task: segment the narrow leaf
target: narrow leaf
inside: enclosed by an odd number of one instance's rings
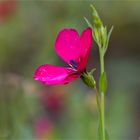
[[[97,68],[93,68],[89,73],[90,75],[94,75],[93,74],[96,69]]]
[[[85,20],[89,27],[93,29],[93,27],[91,23],[90,23],[86,17],[84,17]]]
[[[107,82],[106,73],[105,72],[103,73],[102,74],[100,78],[99,83],[100,91],[104,93],[106,92],[107,88]]]
[[[109,40],[114,27],[112,26],[110,30],[109,31],[108,35],[107,36],[106,44],[105,53],[107,51]]]
[[[108,42],[109,40],[114,27],[112,26],[108,34]]]
[[[86,17],[84,17],[85,20],[89,27],[92,28],[93,33],[92,34],[95,41],[96,43],[100,42],[98,40],[98,33],[95,27],[93,27],[91,23],[90,23]]]

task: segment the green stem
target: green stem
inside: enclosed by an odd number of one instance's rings
[[[103,140],[105,140],[105,115],[104,111],[105,105],[104,97],[104,93],[101,93],[101,118],[102,130]]]
[[[104,97],[105,99],[104,94],[105,93],[101,92],[101,120],[102,132],[102,136],[103,140],[105,140],[105,110],[104,112],[105,108],[105,101]],[[102,50],[102,48],[99,49],[100,55],[100,74],[101,76],[104,72],[104,54]]]

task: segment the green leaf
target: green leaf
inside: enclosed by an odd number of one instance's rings
[[[108,34],[108,40],[109,40],[114,27],[112,26]]]
[[[95,34],[96,32],[95,28],[94,30],[92,24],[90,23],[86,17],[84,17],[85,20],[89,27],[92,29],[93,33],[94,34],[92,34],[95,41],[97,42],[97,37],[99,37]]]
[[[90,23],[86,17],[84,17],[85,20],[89,27],[91,27],[93,30],[93,27],[91,23]]]
[[[100,91],[104,93],[106,92],[107,88],[107,81],[106,74],[107,73],[103,72],[100,78],[99,83]]]
[[[114,27],[112,26],[110,30],[109,31],[108,35],[107,36],[106,46],[105,51],[105,53],[108,47],[109,40]]]
[[[97,68],[93,68],[89,73],[90,75],[94,75],[93,74],[96,69]]]

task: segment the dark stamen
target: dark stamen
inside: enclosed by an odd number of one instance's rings
[[[78,63],[76,61],[72,60],[70,60],[70,64],[73,68],[77,69],[78,65]]]

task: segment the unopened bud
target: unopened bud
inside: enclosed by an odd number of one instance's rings
[[[81,78],[86,85],[91,88],[95,88],[96,84],[96,82],[91,74],[86,72],[83,72],[80,78]]]

